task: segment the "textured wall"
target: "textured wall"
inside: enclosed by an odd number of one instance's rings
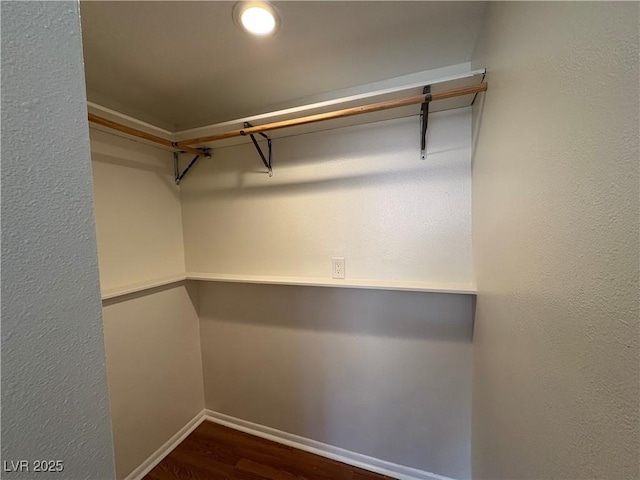
[[[638,3],[491,3],[473,66],[487,66],[489,86],[483,107],[476,110],[478,133],[473,168],[474,257],[479,291],[474,334],[473,449],[473,478],[584,479],[591,478],[634,479],[639,477],[639,353],[638,134],[639,128]]]
[[[92,207],[91,172],[78,5],[73,2],[2,2],[2,374],[2,461],[62,460],[65,471],[57,474],[39,474],[32,471],[19,474],[4,473],[3,478],[78,478],[108,479],[114,476],[112,437],[109,417],[95,233]]]
[[[117,478],[124,478],[144,461],[204,408],[203,381],[198,314],[196,310],[197,302],[197,285],[179,285],[105,301],[103,313],[110,399],[116,460]]]
[[[101,285],[103,291],[185,273],[184,254],[179,190],[173,179],[173,155],[166,151],[92,129],[91,136],[95,206]]]
[[[200,282],[201,335],[206,408],[385,460],[460,479],[470,477],[470,453],[472,296],[268,285],[232,284]]]
[[[346,280],[357,279],[471,283],[470,108],[431,115],[429,126],[429,158],[422,161],[419,152],[419,118],[413,117],[278,139],[274,143],[274,176],[269,179],[252,144],[219,149],[214,152],[214,159],[201,161],[181,186],[187,270],[223,274],[265,275],[331,278],[331,256],[346,258]]]

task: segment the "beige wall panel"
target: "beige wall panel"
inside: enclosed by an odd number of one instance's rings
[[[488,68],[489,89],[476,111],[477,143],[473,167],[474,258],[479,291],[474,334],[473,472],[476,479],[636,479],[640,477],[639,382],[639,188],[638,184],[639,44],[639,3],[541,3],[491,2],[473,66]]]
[[[470,152],[471,132],[471,111],[467,108],[431,115],[429,124],[427,160],[420,160],[419,117],[412,117],[277,139],[273,143],[274,176],[269,178],[253,145],[249,144],[213,150],[213,160],[202,160],[182,183],[181,187],[187,270],[207,273],[332,278],[331,257],[345,257],[346,284],[351,279],[467,283],[471,282]]]
[[[147,294],[133,295],[105,301],[103,310],[108,380],[116,459],[117,478],[123,478],[144,461],[183,426],[204,408],[202,380],[202,370],[197,309],[197,285],[189,284],[156,289]]]
[[[173,158],[171,153],[146,145],[92,129],[91,136],[96,224],[101,285],[103,291],[184,273],[184,254],[179,190],[173,181]]]
[[[472,297],[460,295],[263,285],[200,282],[201,334],[206,405],[209,409],[374,457],[460,479],[470,477],[470,450]]]

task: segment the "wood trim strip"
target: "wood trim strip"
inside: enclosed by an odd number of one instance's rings
[[[89,112],[88,117],[88,121],[129,135],[130,135],[150,141],[173,149],[178,150],[197,155],[203,155],[203,152],[185,145],[179,146],[170,140],[121,124],[96,115]]]
[[[234,130],[227,132],[184,140],[177,143],[181,148],[188,145],[201,144],[241,136],[289,127],[308,124],[322,121],[341,118],[395,108],[424,103],[426,95],[422,94],[401,99],[386,101],[329,112],[280,121],[257,126]],[[435,101],[487,91],[487,83],[481,83],[475,85],[453,89],[437,93],[431,94],[431,101]]]

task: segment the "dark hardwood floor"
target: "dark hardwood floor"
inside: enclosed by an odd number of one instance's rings
[[[211,422],[205,421],[182,442],[146,476],[144,480],[329,480],[390,480],[390,477],[373,473],[332,460],[237,431]]]

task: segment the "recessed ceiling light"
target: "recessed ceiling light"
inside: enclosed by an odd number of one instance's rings
[[[238,25],[248,32],[255,35],[262,36],[268,35],[274,32],[279,22],[279,18],[276,11],[272,5],[266,2],[238,2],[234,8],[234,19]]]

